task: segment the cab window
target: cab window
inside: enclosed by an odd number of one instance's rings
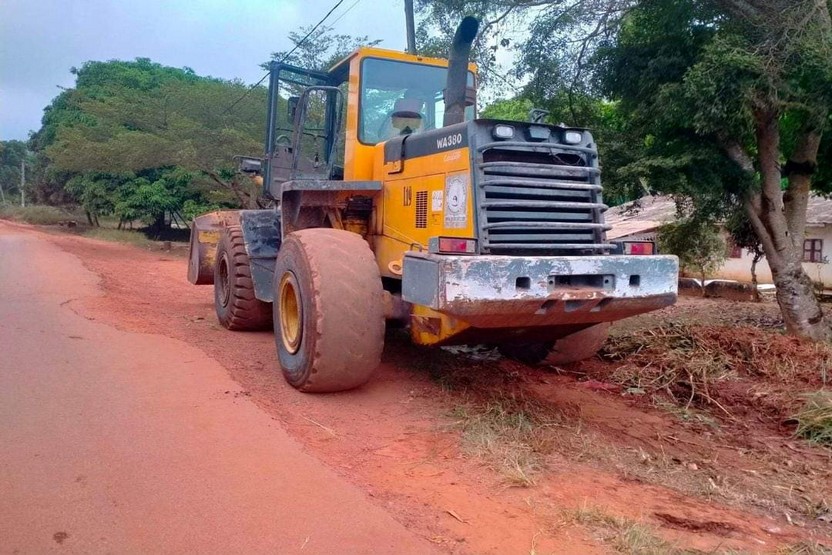
[[[359,116],[359,140],[366,144],[376,144],[398,135],[421,132],[442,127],[445,109],[443,94],[447,77],[447,68],[406,62],[366,57],[362,62]],[[465,120],[474,119],[475,106],[466,107]],[[474,73],[468,72],[468,85],[474,87]]]

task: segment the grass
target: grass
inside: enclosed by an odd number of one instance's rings
[[[516,487],[529,487],[535,485],[535,477],[545,466],[545,457],[554,450],[549,433],[551,428],[560,424],[550,411],[540,404],[523,397],[507,394],[495,394],[487,398],[469,398],[454,409],[451,414],[462,433],[462,449],[467,455],[479,457],[495,468],[504,478],[508,485]]]
[[[0,206],[0,219],[4,219],[38,225],[56,225],[63,221],[72,220],[78,221],[78,215],[58,207],[42,205],[30,205],[25,207],[15,206]]]
[[[102,240],[118,242],[145,247],[149,246],[153,243],[143,233],[135,231],[110,229],[104,228],[91,228],[84,233],[85,237]]]
[[[821,390],[804,396],[806,402],[793,418],[797,423],[795,434],[811,442],[832,447],[832,391]]]
[[[567,511],[565,515],[567,522],[580,524],[592,530],[598,537],[602,541],[620,553],[644,555],[680,555],[694,552],[677,548],[671,544],[657,536],[655,530],[649,526],[625,517],[610,514],[598,507],[584,506],[576,510]]]
[[[777,552],[780,555],[832,555],[832,548],[828,547],[816,542],[802,542],[802,543],[791,545],[784,548]]]

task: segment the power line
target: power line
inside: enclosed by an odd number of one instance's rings
[[[280,61],[281,64],[286,61],[324,22],[345,0],[338,0],[336,3],[326,14],[300,41],[296,43],[294,48],[287,53]],[[222,115],[226,115],[228,113],[245,98],[271,74],[268,71],[260,80],[246,90],[245,93],[234,102],[224,111]],[[347,11],[348,11],[359,1],[357,0]]]
[[[332,22],[331,26],[334,26],[336,24],[360,2],[360,0],[355,0],[340,16]]]

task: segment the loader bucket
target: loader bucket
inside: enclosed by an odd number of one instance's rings
[[[211,285],[214,281],[214,270],[216,251],[222,229],[230,225],[239,225],[240,218],[239,211],[229,210],[227,211],[218,211],[202,215],[194,219],[191,226],[188,273],[188,281],[196,285]]]

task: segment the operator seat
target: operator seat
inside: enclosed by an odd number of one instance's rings
[[[405,98],[396,99],[393,109],[390,114],[385,120],[379,134],[381,140],[384,141],[396,136],[418,133],[424,130],[424,119],[421,113],[423,101],[417,98]]]

